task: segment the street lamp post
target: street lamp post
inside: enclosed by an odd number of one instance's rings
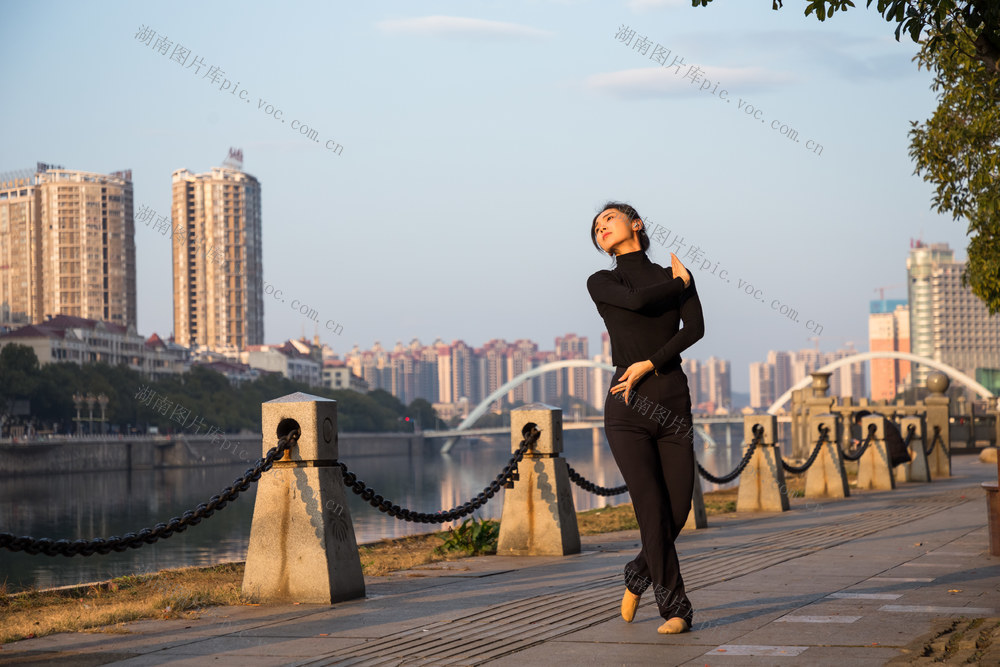
[[[74,420],[76,423],[76,428],[77,436],[81,436],[82,426],[80,412],[84,398],[84,396],[78,392],[75,392],[72,397],[76,411],[76,416]]]
[[[101,434],[103,435],[107,433],[106,422],[106,409],[109,399],[105,394],[102,393],[98,395],[97,400],[101,410],[101,415],[100,419],[101,423]]]
[[[94,404],[97,399],[93,394],[88,392],[85,398],[85,400],[88,406],[89,415],[88,416],[88,435],[93,435],[93,412]]]

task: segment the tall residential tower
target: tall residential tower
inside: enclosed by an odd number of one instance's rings
[[[209,173],[194,174],[185,169],[176,170],[172,175],[173,197],[172,212],[174,221],[173,254],[174,332],[178,344],[193,347],[199,346],[222,353],[233,353],[263,343],[263,310],[261,188],[256,178],[243,172],[231,162],[226,166],[213,168]]]
[[[115,323],[124,327],[136,325],[136,275],[133,208],[133,190],[130,170],[115,172],[109,175],[73,170],[38,162],[36,169],[0,175],[0,323],[39,323],[60,314]]]
[[[987,307],[968,287],[962,285],[962,275],[966,269],[966,262],[954,262],[954,252],[944,243],[933,243],[928,246],[916,240],[907,260],[909,283],[910,336],[912,352],[951,365],[974,379],[982,379],[995,376],[1000,368],[1000,314],[990,315]],[[913,373],[913,384],[922,387],[931,367],[918,364]]]

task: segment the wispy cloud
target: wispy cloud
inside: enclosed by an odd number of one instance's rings
[[[733,68],[700,66],[703,74],[696,84],[689,78],[684,78],[686,67],[678,74],[672,68],[652,67],[623,70],[592,75],[586,79],[585,84],[589,89],[621,97],[677,97],[711,93],[717,84],[720,89],[726,89],[733,93],[767,89],[796,80],[792,75],[756,68]],[[712,85],[704,90],[700,89],[707,79]]]
[[[551,32],[519,24],[481,19],[451,16],[425,16],[381,21],[376,24],[377,28],[385,33],[404,34],[435,37],[479,37],[502,38],[541,38],[551,36]]]
[[[798,68],[806,68],[818,75],[831,73],[845,79],[888,80],[893,81],[905,76],[917,76],[917,66],[910,60],[917,47],[906,39],[901,43],[896,42],[891,31],[878,37],[860,36],[833,29],[803,29],[799,30],[771,30],[747,31],[736,34],[713,32],[683,34],[683,43],[689,46],[688,54],[696,47],[700,53],[711,53],[716,61],[736,59],[747,53],[756,53],[758,62],[793,63]]]

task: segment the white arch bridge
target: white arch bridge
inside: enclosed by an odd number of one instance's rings
[[[510,429],[504,427],[472,428],[476,421],[488,411],[490,405],[518,386],[540,375],[566,368],[583,367],[595,368],[615,372],[615,366],[590,360],[565,360],[545,364],[521,374],[496,389],[471,411],[467,417],[453,430],[431,430],[422,432],[425,438],[448,438],[442,447],[442,453],[448,453],[462,435],[481,435],[503,433]],[[954,367],[935,360],[909,353],[888,351],[861,353],[840,359],[820,368],[816,372],[831,372],[843,366],[879,358],[901,359],[928,366],[943,372],[951,378],[970,388],[984,398],[995,398],[988,389]],[[704,425],[709,423],[742,421],[742,417],[723,416],[719,417],[700,417],[695,419],[696,432],[711,444],[715,444]],[[808,386],[811,382],[811,377],[806,377],[797,383],[774,402],[766,412],[774,415],[791,397],[793,391]],[[603,418],[589,418],[581,421],[564,423],[563,430],[603,428]],[[729,440],[731,428],[726,434]]]

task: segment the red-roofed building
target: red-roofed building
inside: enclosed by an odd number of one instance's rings
[[[187,368],[188,350],[173,343],[166,343],[154,334],[147,342],[131,325],[125,326],[109,322],[67,315],[58,315],[40,323],[24,326],[0,335],[0,347],[11,344],[21,344],[33,349],[40,365],[56,362],[70,362],[80,364],[102,362],[112,366],[123,364],[151,378],[185,372]]]

